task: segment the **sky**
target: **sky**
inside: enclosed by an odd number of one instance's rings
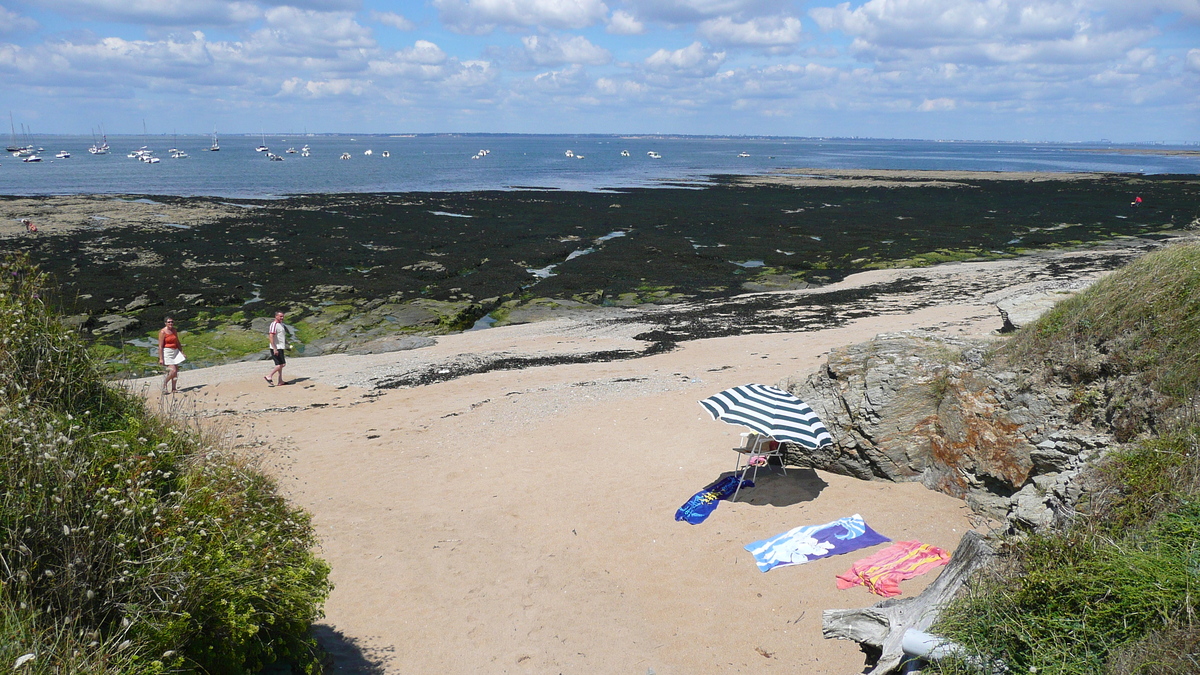
[[[546,0],[0,0],[0,110],[36,133],[155,133],[276,133],[570,133],[822,136],[1018,141],[1200,142],[1200,0]]]

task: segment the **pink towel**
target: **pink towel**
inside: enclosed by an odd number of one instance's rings
[[[855,562],[847,572],[837,577],[837,585],[839,589],[845,589],[857,585],[864,585],[873,593],[886,597],[893,597],[901,594],[898,582],[906,580],[927,572],[938,566],[945,565],[951,557],[950,553],[937,547],[916,541],[902,541],[894,544],[868,557]]]

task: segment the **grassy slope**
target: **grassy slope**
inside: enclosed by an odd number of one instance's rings
[[[150,413],[140,399],[106,385],[93,358],[41,303],[43,278],[22,259],[0,260],[0,664],[12,664],[32,654],[19,668],[26,673],[252,673],[277,660],[289,661],[303,672],[317,672],[320,658],[308,631],[329,592],[328,567],[310,552],[316,542],[306,514],[285,504],[270,480],[249,465],[207,444],[199,434]]]
[[[1003,660],[1013,671],[1045,674],[1146,673],[1200,673],[1200,488],[1200,428],[1194,417],[1200,373],[1200,245],[1177,245],[1144,257],[1072,299],[1062,303],[1007,344],[1002,355],[1036,375],[1062,380],[1074,388],[1077,416],[1111,428],[1134,442],[1107,458],[1096,471],[1096,488],[1071,530],[1057,535],[1013,539],[1000,568],[945,613],[937,629],[955,640]],[[963,664],[944,664],[944,672],[968,672]]]

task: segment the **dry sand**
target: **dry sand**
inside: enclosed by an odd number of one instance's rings
[[[289,498],[312,513],[336,585],[317,633],[335,656],[335,672],[418,673],[830,673],[861,672],[864,660],[856,644],[821,638],[821,614],[824,609],[867,606],[881,599],[861,588],[837,591],[834,577],[876,548],[761,574],[743,545],[801,525],[822,523],[857,513],[893,540],[916,539],[952,550],[972,522],[963,502],[916,485],[867,482],[807,469],[760,475],[759,487],[743,492],[737,503],[722,502],[707,521],[695,526],[673,520],[674,513],[692,494],[733,469],[740,428],[711,420],[696,401],[724,388],[749,382],[774,383],[811,373],[829,349],[887,332],[926,328],[961,335],[987,335],[1001,325],[995,307],[979,301],[866,319],[825,331],[730,337],[686,342],[674,351],[627,361],[562,365],[483,373],[416,388],[379,390],[364,386],[376,371],[409,359],[425,361],[491,352],[539,354],[622,345],[627,335],[590,336],[552,322],[440,337],[433,347],[389,354],[293,359],[285,372],[294,385],[270,388],[263,380],[267,363],[242,363],[182,373],[183,393],[171,398],[178,414],[195,414],[235,435],[242,452],[258,452]],[[936,574],[903,583],[904,597],[917,594]]]

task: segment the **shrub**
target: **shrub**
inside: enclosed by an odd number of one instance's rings
[[[279,659],[291,661],[304,673],[318,670],[318,651],[308,632],[330,590],[327,566],[310,552],[316,542],[307,515],[285,504],[271,481],[250,463],[205,442],[200,434],[149,413],[142,400],[105,383],[92,356],[40,301],[44,278],[21,257],[0,261],[0,668],[26,654],[35,655],[21,667],[27,673],[145,673],[176,672],[252,673]]]

